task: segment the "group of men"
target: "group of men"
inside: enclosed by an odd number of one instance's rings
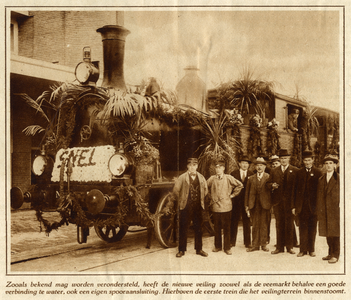
[[[275,255],[286,251],[291,254],[295,254],[293,249],[296,242],[295,220],[299,225],[300,250],[297,256],[301,257],[305,255],[315,257],[315,242],[317,231],[317,224],[319,220],[319,235],[327,237],[327,243],[329,248],[328,255],[322,258],[330,263],[337,263],[340,253],[340,242],[339,175],[336,171],[338,157],[331,154],[326,155],[323,161],[325,172],[314,166],[314,157],[311,151],[303,151],[303,167],[299,169],[290,164],[290,155],[286,149],[281,149],[278,155],[270,157],[271,168],[267,167],[267,161],[262,157],[257,157],[253,163],[255,167],[251,170],[251,160],[246,156],[241,157],[238,162],[239,166],[231,175],[225,173],[225,161],[220,160],[215,163],[216,173],[207,180],[197,171],[198,161],[195,157],[188,159],[187,172],[183,173],[176,181],[173,191],[178,200],[179,206],[179,244],[177,257],[183,257],[187,249],[187,242],[188,228],[192,220],[195,233],[195,246],[196,254],[206,257],[209,255],[202,248],[202,224],[206,201],[212,213],[212,218],[214,226],[214,245],[213,252],[218,252],[222,250],[228,255],[232,254],[231,248],[235,247],[238,229],[239,220],[242,219],[244,244],[248,253],[259,250],[269,251],[267,245],[270,241],[270,233],[271,213],[274,213],[276,224],[276,249],[270,253]]]

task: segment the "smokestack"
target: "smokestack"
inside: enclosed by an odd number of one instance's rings
[[[121,90],[125,91],[126,87],[124,79],[124,62],[125,42],[126,36],[131,32],[122,26],[116,25],[108,25],[98,29],[97,28],[97,32],[100,32],[102,36],[103,47],[104,69],[104,74],[103,78],[102,87],[108,88],[112,88]]]

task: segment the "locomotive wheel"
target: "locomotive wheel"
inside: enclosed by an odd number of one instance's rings
[[[128,226],[127,225],[120,227],[106,226],[102,227],[94,225],[95,230],[98,237],[106,242],[111,243],[119,241],[124,237],[127,232],[128,228]]]
[[[214,236],[214,230],[213,215],[212,211],[206,211],[205,214],[207,214],[206,219],[203,224],[203,228],[206,229],[211,236]]]
[[[161,214],[166,210],[171,210],[171,213],[161,215],[156,218],[155,227],[155,235],[159,242],[162,246],[167,248],[176,246],[176,231],[177,225],[176,220],[176,202],[174,202],[169,193],[168,195],[163,196],[158,204],[156,211],[156,214]]]

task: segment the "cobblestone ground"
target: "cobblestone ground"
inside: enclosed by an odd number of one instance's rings
[[[295,247],[296,254],[281,253],[276,255],[269,253],[274,250],[275,236],[275,223],[273,217],[271,225],[271,243],[268,245],[270,252],[257,251],[250,253],[246,252],[242,238],[242,227],[239,227],[237,246],[232,248],[233,255],[226,255],[223,251],[216,253],[212,253],[213,243],[213,238],[206,233],[203,240],[203,249],[210,254],[205,258],[195,254],[193,238],[189,238],[188,250],[183,258],[175,258],[176,248],[163,249],[154,239],[151,249],[145,249],[146,237],[146,232],[129,233],[119,242],[106,246],[104,242],[100,240],[92,229],[88,238],[88,243],[79,245],[76,240],[76,229],[74,225],[64,226],[58,230],[51,233],[49,237],[43,232],[39,232],[39,223],[36,219],[34,210],[16,211],[11,213],[10,239],[8,239],[11,261],[16,263],[11,266],[11,271],[37,271],[41,270],[64,271],[73,271],[92,273],[123,271],[124,272],[164,272],[188,274],[196,273],[207,274],[316,274],[340,274],[344,273],[344,248],[342,243],[341,256],[339,262],[335,264],[329,264],[321,259],[327,252],[327,246],[325,238],[317,236],[316,241],[316,257],[306,256],[299,258],[295,255],[300,251]],[[17,262],[30,260],[24,265]],[[40,256],[42,259],[29,260]],[[55,217],[55,213],[50,213],[51,217]]]

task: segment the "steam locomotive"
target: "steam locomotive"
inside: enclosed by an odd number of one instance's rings
[[[11,205],[18,208],[25,202],[31,202],[32,207],[36,209],[38,219],[46,228],[47,232],[68,223],[77,224],[77,239],[79,243],[85,243],[89,234],[89,228],[93,226],[98,236],[108,243],[121,240],[127,232],[129,226],[138,225],[154,229],[155,235],[163,247],[174,247],[176,243],[176,218],[177,204],[171,193],[177,173],[187,156],[192,154],[196,146],[189,141],[196,140],[197,130],[183,132],[179,129],[171,129],[155,119],[149,118],[143,125],[140,117],[143,104],[146,111],[148,105],[162,107],[166,110],[171,107],[160,93],[155,94],[151,87],[148,96],[127,92],[123,74],[124,46],[129,31],[121,26],[109,25],[98,29],[102,36],[104,64],[104,74],[102,86],[97,89],[96,84],[99,77],[99,65],[91,61],[89,47],[84,48],[83,61],[77,65],[75,72],[76,78],[80,84],[76,86],[64,85],[57,91],[51,100],[57,102],[58,112],[53,121],[57,124],[52,135],[48,135],[40,154],[33,160],[32,171],[37,183],[24,193],[17,187],[11,188]],[[138,130],[151,133],[148,138],[139,136],[142,145],[141,151],[147,147],[156,153],[152,163],[138,166],[135,155],[131,154],[136,145],[130,141],[135,139],[135,134],[139,134]],[[43,212],[52,210],[58,211],[62,218],[60,222],[50,223],[43,216]],[[55,136],[55,142],[50,141]]]

